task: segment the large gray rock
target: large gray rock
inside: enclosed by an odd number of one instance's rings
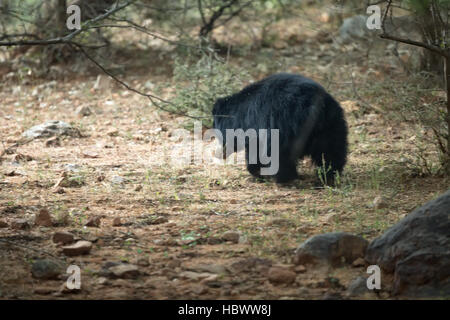
[[[32,266],[31,272],[33,277],[39,279],[57,279],[58,277],[62,272],[62,266],[58,263],[52,260],[46,259],[41,259],[36,261],[35,261]]]
[[[427,296],[450,297],[450,190],[445,194],[415,210],[380,236],[370,243],[365,258],[369,263],[378,265],[388,273],[394,273],[394,293],[412,296]]]
[[[34,126],[23,133],[22,136],[28,139],[47,138],[47,137],[65,135],[80,137],[81,135],[78,129],[73,127],[67,123],[62,121],[52,120],[53,121],[48,121],[42,124]]]
[[[364,256],[368,243],[369,242],[362,237],[342,232],[334,232],[332,233],[320,234],[312,237],[307,240],[297,248],[294,260],[295,264],[304,264],[327,263],[333,266],[337,266],[343,263],[351,263],[357,259]]]

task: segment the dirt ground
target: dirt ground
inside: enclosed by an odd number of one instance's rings
[[[2,81],[0,85],[0,135],[4,148],[21,139],[21,134],[32,126],[50,120],[65,121],[80,129],[84,137],[61,137],[59,146],[47,146],[45,139],[34,140],[3,156],[0,174],[0,219],[10,225],[0,231],[0,299],[319,299],[343,295],[351,280],[366,273],[365,266],[335,268],[292,265],[294,249],[310,236],[331,231],[347,231],[372,240],[415,208],[447,190],[450,184],[447,177],[417,174],[407,163],[415,156],[417,136],[411,124],[392,119],[377,111],[391,101],[403,97],[362,90],[355,96],[351,78],[366,88],[368,83],[381,83],[387,78],[402,82],[407,79],[401,67],[390,62],[363,59],[364,51],[344,49],[337,53],[326,33],[307,30],[288,45],[281,38],[279,49],[272,52],[275,60],[284,61],[279,70],[302,73],[321,82],[328,76],[327,89],[343,104],[349,126],[350,154],[341,185],[336,188],[318,188],[314,170],[307,158],[300,164],[301,180],[290,186],[281,186],[271,182],[258,182],[251,178],[243,165],[191,164],[180,166],[174,164],[171,152],[178,141],[174,137],[175,130],[182,127],[185,119],[161,111],[149,105],[147,100],[109,81],[104,89],[93,90],[97,75],[70,75],[51,81],[42,79]],[[82,289],[76,292],[61,289],[65,280],[41,280],[33,278],[30,270],[34,261],[43,258],[57,259],[65,266],[78,265],[82,272]],[[53,243],[52,236],[56,231],[67,231],[94,244],[88,256],[67,257],[61,253],[61,247]],[[136,279],[112,279],[101,275],[102,266],[110,262],[126,262],[138,266],[140,274]],[[57,225],[50,227],[32,226],[24,231],[10,227],[15,220],[24,218],[32,221],[41,208],[48,209]],[[154,61],[147,69],[126,79],[136,86],[170,80],[170,75],[152,72],[159,61]],[[277,265],[293,270],[296,274],[295,281],[287,285],[272,284],[267,275],[268,267]],[[267,58],[262,50],[250,55],[237,57],[234,62],[244,68]],[[382,293],[361,297],[371,299],[392,298],[389,293],[390,279],[384,276]],[[77,182],[60,188],[53,187],[65,172]],[[228,231],[239,233],[239,241],[224,241],[221,236]],[[85,227],[91,217],[101,217],[100,227]],[[81,107],[88,107],[93,113],[82,117],[75,111]],[[253,77],[259,78],[271,72],[260,70]],[[368,102],[379,109],[363,108],[363,101]],[[121,226],[113,226],[113,219],[121,219]],[[348,58],[339,61],[339,53]],[[329,78],[330,71],[337,77]]]

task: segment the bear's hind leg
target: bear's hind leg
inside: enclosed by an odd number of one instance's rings
[[[297,163],[298,162],[288,159],[283,159],[282,155],[280,154],[279,164],[279,168],[278,172],[275,176],[276,182],[279,183],[287,183],[299,178],[296,167]]]

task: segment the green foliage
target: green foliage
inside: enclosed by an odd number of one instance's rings
[[[217,98],[229,95],[240,90],[243,86],[243,82],[249,78],[248,73],[235,67],[213,54],[208,55],[204,54],[196,61],[194,57],[189,59],[178,57],[175,62],[173,84],[176,89],[176,97],[172,100],[174,112],[186,114],[194,117],[205,118],[204,126],[211,126],[211,113],[214,103]]]

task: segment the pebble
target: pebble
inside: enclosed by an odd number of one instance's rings
[[[62,247],[63,253],[68,256],[76,256],[81,255],[88,254],[92,248],[92,243],[88,241],[80,240],[81,241],[77,241],[74,245],[66,246]]]

